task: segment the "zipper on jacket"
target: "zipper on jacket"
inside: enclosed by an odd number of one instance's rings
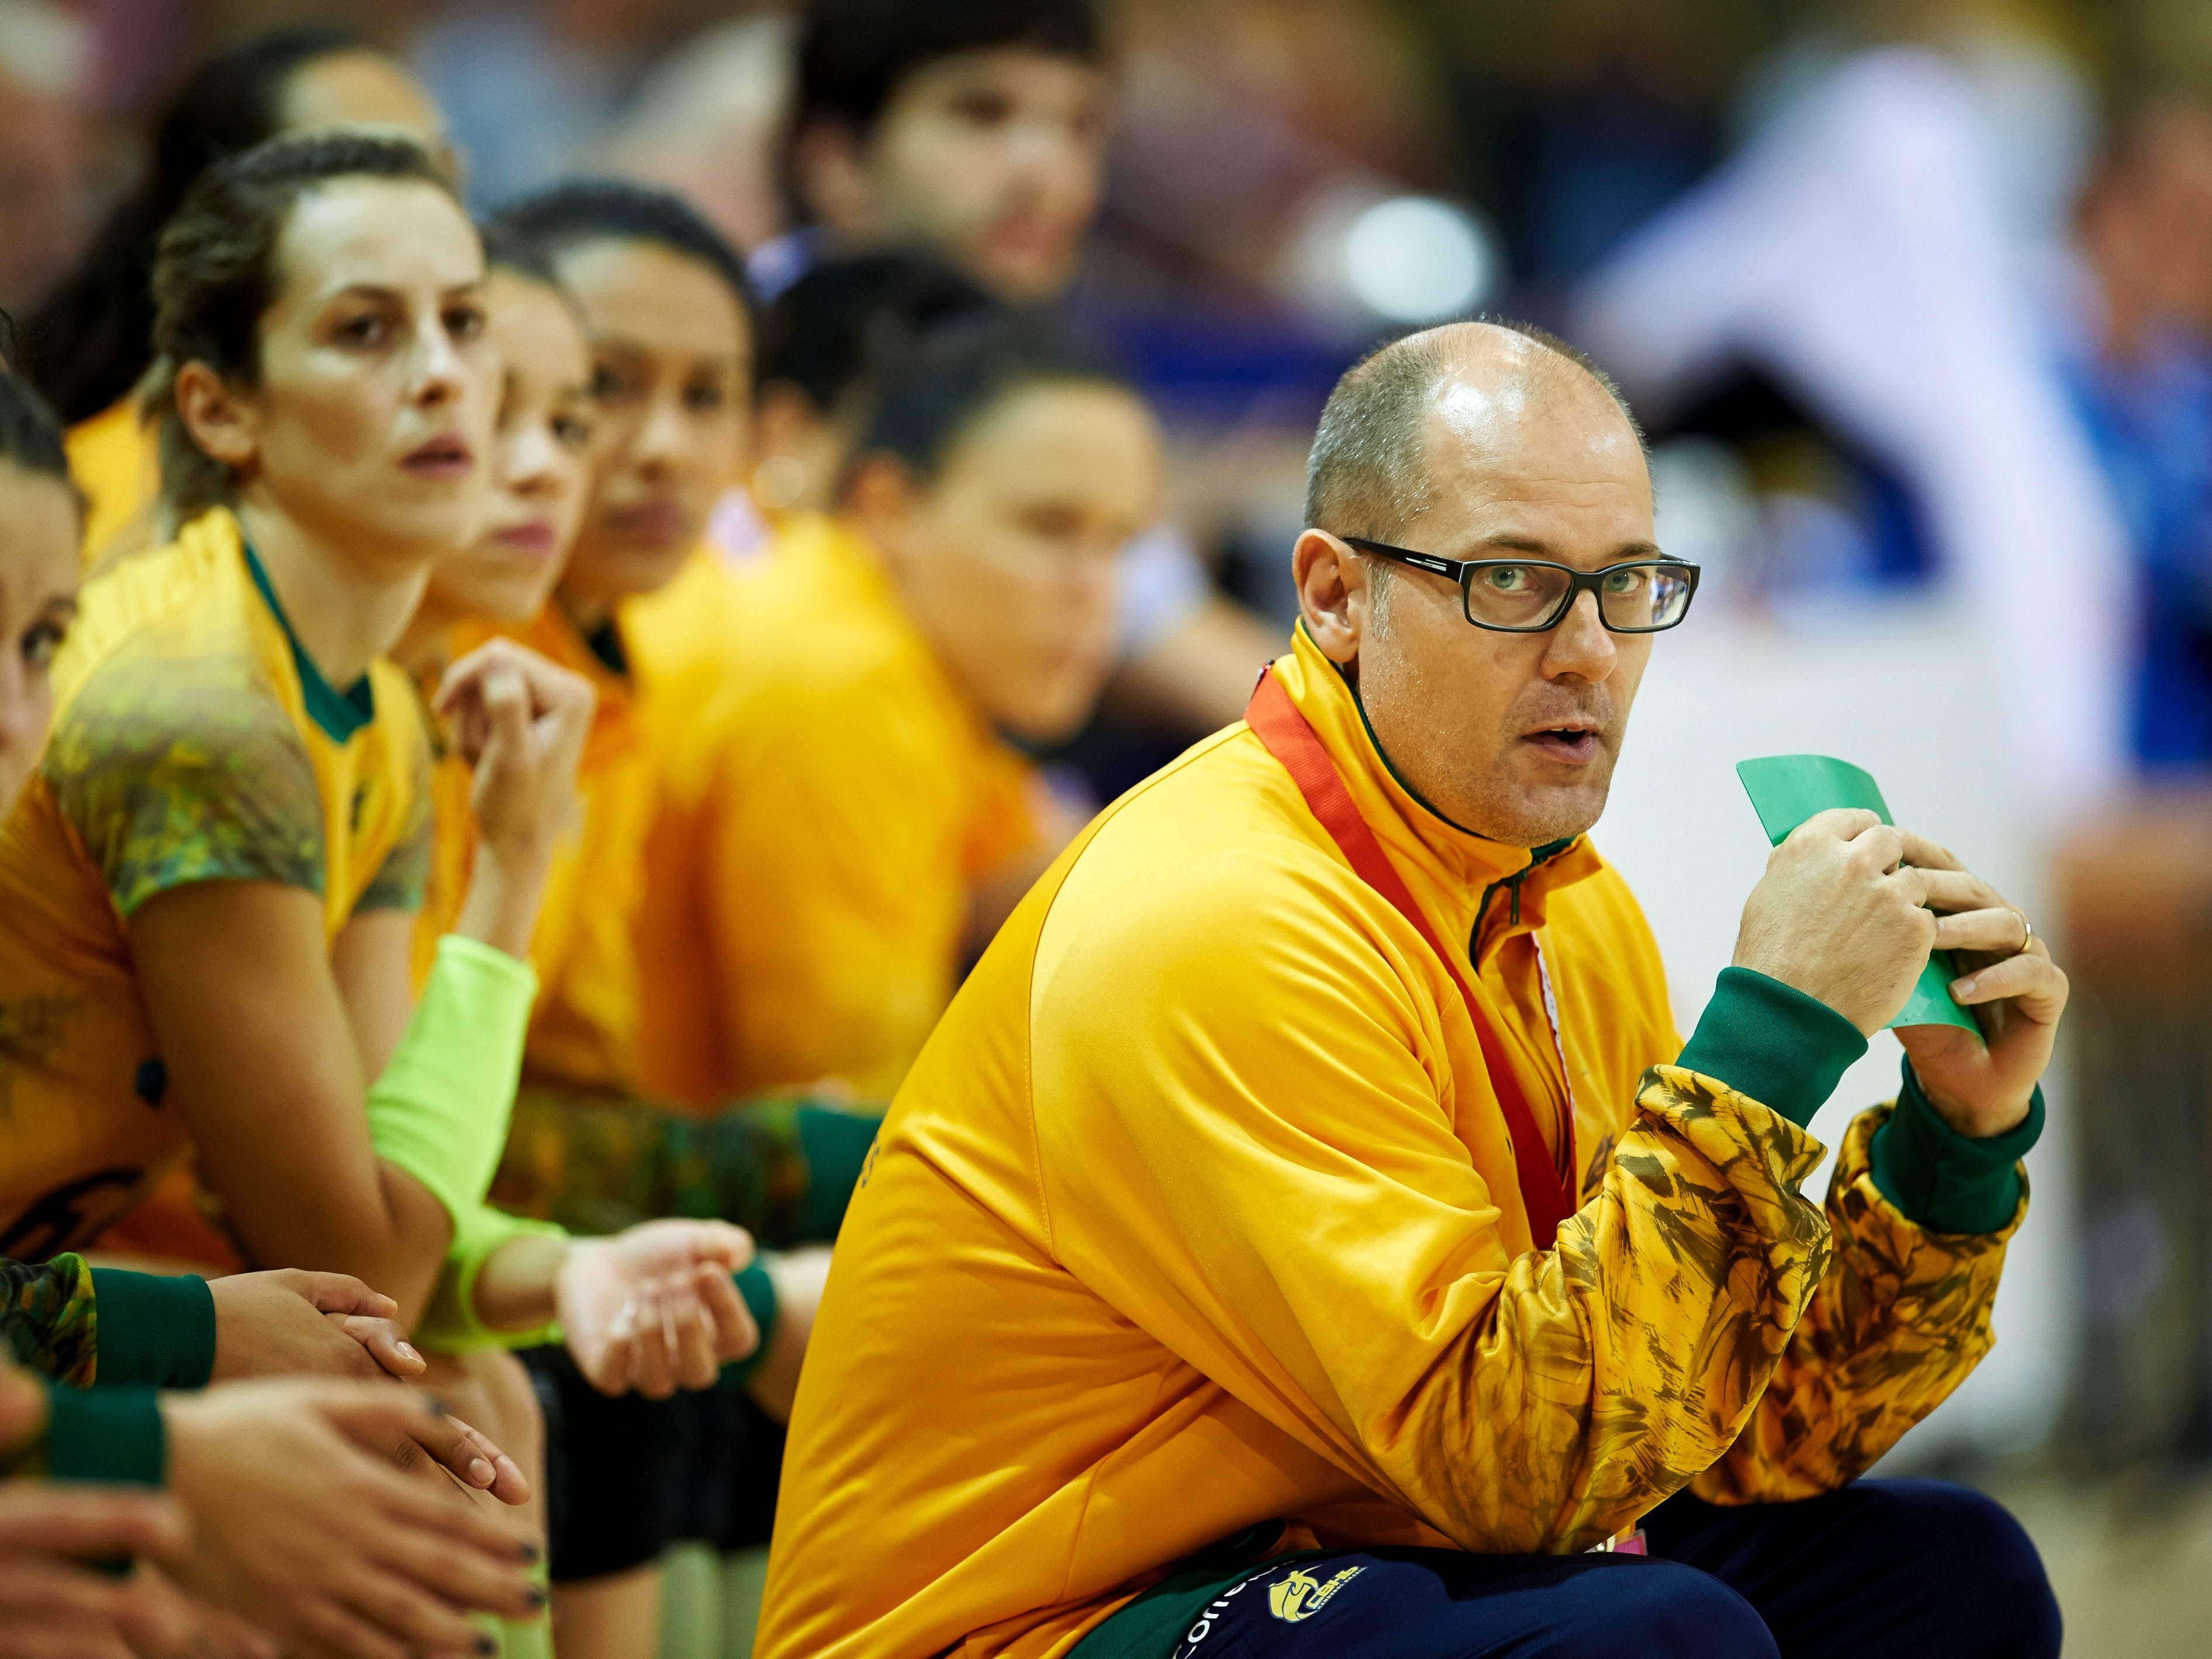
[[[1520,871],[1491,884],[1485,890],[1470,934],[1468,950],[1468,963],[1480,972],[1480,937],[1492,897],[1502,887],[1510,890],[1509,927],[1520,925],[1522,884],[1539,865],[1545,863],[1571,848],[1578,837],[1570,837],[1530,850],[1529,863]]]

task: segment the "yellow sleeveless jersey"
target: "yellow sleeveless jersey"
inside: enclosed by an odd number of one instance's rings
[[[697,1106],[836,1079],[864,1097],[885,1097],[896,1087],[950,1000],[958,978],[972,888],[983,874],[1034,844],[1030,765],[977,715],[906,617],[871,550],[843,523],[811,514],[787,520],[758,574],[695,566],[681,585],[627,613],[641,671],[688,689],[661,704],[660,788],[637,938],[644,992],[641,1047],[650,1088]],[[729,620],[709,629],[710,604]]]
[[[319,893],[328,941],[362,908],[412,908],[419,900],[428,850],[427,750],[412,690],[398,669],[380,662],[350,690],[333,690],[300,652],[230,514],[218,508],[186,526],[175,544],[122,564],[83,588],[80,615],[54,667],[54,732],[40,765],[0,830],[0,1255],[37,1259],[90,1243],[189,1155],[186,1130],[168,1091],[155,1035],[135,978],[125,924],[139,906],[167,890],[205,881],[267,880]],[[165,1240],[167,1249],[227,1266],[228,1248],[212,1233]]]
[[[793,1415],[757,1652],[763,1659],[1054,1659],[1180,1560],[1265,1522],[1285,1521],[1277,1551],[1399,1545],[1510,1553],[1578,1550],[1606,1539],[1684,1484],[1717,1502],[1807,1497],[1856,1475],[1947,1394],[1984,1351],[2004,1237],[1926,1234],[1878,1196],[1866,1156],[1878,1109],[1852,1127],[1825,1217],[1797,1191],[1822,1149],[1778,1112],[1670,1063],[1680,1051],[1656,944],[1627,886],[1583,841],[1542,859],[1452,827],[1401,788],[1375,749],[1352,690],[1304,635],[1275,671],[1438,938],[1453,949],[1545,1133],[1571,1117],[1580,1203],[1548,1252],[1534,1249],[1504,1121],[1468,1006],[1419,931],[1352,871],[1285,769],[1242,722],[1207,740],[1110,807],[1040,881],[982,957],[906,1079],[847,1215]]]

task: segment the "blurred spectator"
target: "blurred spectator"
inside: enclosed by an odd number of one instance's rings
[[[668,37],[676,0],[558,0],[542,5],[491,1],[441,7],[414,40],[412,63],[432,94],[452,116],[456,145],[467,158],[469,199],[480,210],[495,207],[562,176],[586,169],[595,145],[609,134]]]
[[[1661,422],[1732,373],[1755,370],[1903,479],[1933,542],[1938,568],[1990,642],[2004,679],[2008,764],[2027,801],[2055,815],[2079,812],[2112,787],[2123,768],[2120,688],[2124,652],[2125,537],[2100,469],[2058,376],[2053,373],[2021,257],[2001,208],[1990,124],[1969,76],[1947,55],[1895,46],[1862,52],[1771,123],[1733,162],[1637,233],[1578,292],[1575,333],[1619,374],[1640,408]]]
[[[2127,526],[2134,565],[2136,659],[2130,711],[2135,761],[2160,789],[2082,830],[2061,863],[2069,943],[2084,994],[2075,1049],[2083,1097],[2100,1101],[2100,1128],[2081,1146],[2083,1282],[2102,1288],[2084,1298],[2083,1385],[2071,1436],[2102,1463],[2212,1454],[2212,1212],[2204,1203],[2212,1060],[2202,1036],[2212,1015],[2212,808],[2201,787],[2212,781],[2212,110],[2166,102],[2143,109],[2123,127],[2081,199],[2075,284],[2053,307],[2064,364]]]
[[[69,15],[42,0],[0,0],[0,308],[19,316],[41,300],[77,255],[86,230],[87,161],[83,120],[75,100],[86,69],[87,46],[82,29]]]
[[[2078,219],[2081,278],[2063,316],[2065,359],[2079,406],[2112,483],[2135,557],[2138,609],[2130,728],[2136,760],[2154,773],[2212,771],[2212,109],[2174,103],[2146,111],[2130,125],[2085,192]]]
[[[592,164],[683,193],[741,250],[758,248],[784,229],[785,205],[776,174],[779,151],[787,120],[794,29],[789,18],[777,13],[715,25],[676,48],[639,87],[629,111],[599,145]]]
[[[805,228],[756,262],[756,279],[773,295],[823,251],[853,252],[899,246],[932,249],[1011,302],[1055,300],[1071,283],[1099,201],[1109,105],[1103,42],[1091,0],[818,0],[808,9],[799,46],[798,90],[786,163]]]

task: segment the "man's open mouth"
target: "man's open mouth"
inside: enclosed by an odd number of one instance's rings
[[[1597,755],[1601,744],[1595,727],[1570,725],[1526,733],[1522,739],[1553,758],[1571,763],[1586,763]]]

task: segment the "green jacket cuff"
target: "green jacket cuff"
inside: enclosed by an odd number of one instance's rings
[[[1713,997],[1675,1064],[1727,1085],[1737,1092],[1759,1102],[1802,1129],[1832,1093],[1844,1072],[1867,1051],[1867,1040],[1850,1021],[1816,999],[1754,970],[1731,966],[1720,973]]]
[[[1871,1176],[1880,1194],[1909,1219],[1930,1232],[1978,1234],[1998,1231],[2012,1220],[2020,1202],[2019,1161],[2038,1141],[2046,1116],[2039,1085],[2032,1097],[2028,1115],[2020,1125],[2001,1135],[1982,1139],[1964,1137],[1945,1122],[1926,1098],[1908,1059],[1902,1066],[1902,1083],[1895,1109],[1873,1138],[1869,1158]]]
[[[164,1482],[166,1462],[165,1436],[155,1389],[141,1386],[112,1387],[89,1390],[57,1385],[51,1392],[49,1434],[50,1474],[52,1479],[160,1486]]]
[[[97,1368],[94,1380],[100,1386],[147,1384],[162,1388],[198,1389],[209,1383],[216,1355],[216,1319],[211,1291],[205,1280],[193,1275],[167,1276],[95,1267],[92,1271],[97,1325]]]
[[[721,1380],[726,1386],[742,1388],[747,1385],[763,1363],[775,1334],[778,1304],[773,1280],[763,1262],[757,1258],[734,1276],[734,1282],[759,1331],[759,1343],[751,1354],[723,1368]]]

